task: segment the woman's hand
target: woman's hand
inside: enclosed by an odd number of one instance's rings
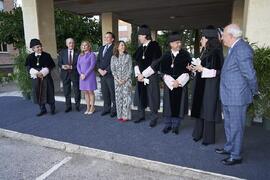
[[[195,65],[197,66],[194,66],[194,70],[198,72],[202,72],[203,70],[203,66],[199,65]]]
[[[80,75],[81,80],[84,80],[85,79],[85,75],[83,74]]]

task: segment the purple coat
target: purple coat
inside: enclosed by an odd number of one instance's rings
[[[85,79],[83,80],[80,79],[80,90],[89,90],[93,91],[97,89],[96,75],[94,70],[96,63],[96,56],[93,52],[89,52],[83,55],[79,55],[77,64],[77,68],[78,72],[80,75],[83,74],[85,75]]]

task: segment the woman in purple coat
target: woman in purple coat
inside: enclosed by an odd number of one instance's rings
[[[94,70],[96,63],[96,58],[95,54],[91,51],[91,45],[89,41],[83,41],[81,44],[81,53],[78,59],[77,66],[78,71],[80,75],[80,90],[84,92],[85,94],[85,98],[87,106],[87,109],[84,114],[92,114],[95,110],[94,104],[95,100],[95,96],[94,92],[97,88],[96,75]]]

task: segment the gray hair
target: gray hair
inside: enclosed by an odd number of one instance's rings
[[[242,37],[242,31],[238,25],[234,24],[231,24],[227,26],[227,32],[233,36],[234,38],[238,38]]]
[[[71,41],[73,41],[74,43],[74,39],[72,38],[67,38],[66,40],[66,44]]]

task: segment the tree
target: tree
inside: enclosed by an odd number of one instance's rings
[[[3,43],[12,44],[17,48],[21,48],[24,46],[25,42],[24,38],[23,21],[21,8],[14,8],[13,11],[8,11],[10,12],[4,11],[0,11],[0,43]]]
[[[73,37],[77,43],[77,47],[79,44],[82,40],[89,40],[94,45],[93,50],[97,49],[97,47],[101,45],[101,28],[100,23],[96,20],[85,16],[77,15],[59,9],[55,9],[55,26],[57,46],[58,50],[65,47],[65,39],[69,37]],[[4,42],[8,44],[12,44],[19,49],[23,47],[25,43],[24,36],[23,20],[21,7],[18,7],[9,12],[3,11],[0,12],[0,42]]]
[[[59,50],[65,47],[65,39],[69,37],[70,37],[74,38],[77,43],[77,49],[80,45],[80,42],[84,40],[89,40],[93,45],[93,49],[96,50],[102,43],[101,27],[100,23],[96,20],[92,18],[87,17],[78,15],[75,15],[69,12],[58,9],[56,9],[55,14],[56,33],[57,45],[57,49]]]

